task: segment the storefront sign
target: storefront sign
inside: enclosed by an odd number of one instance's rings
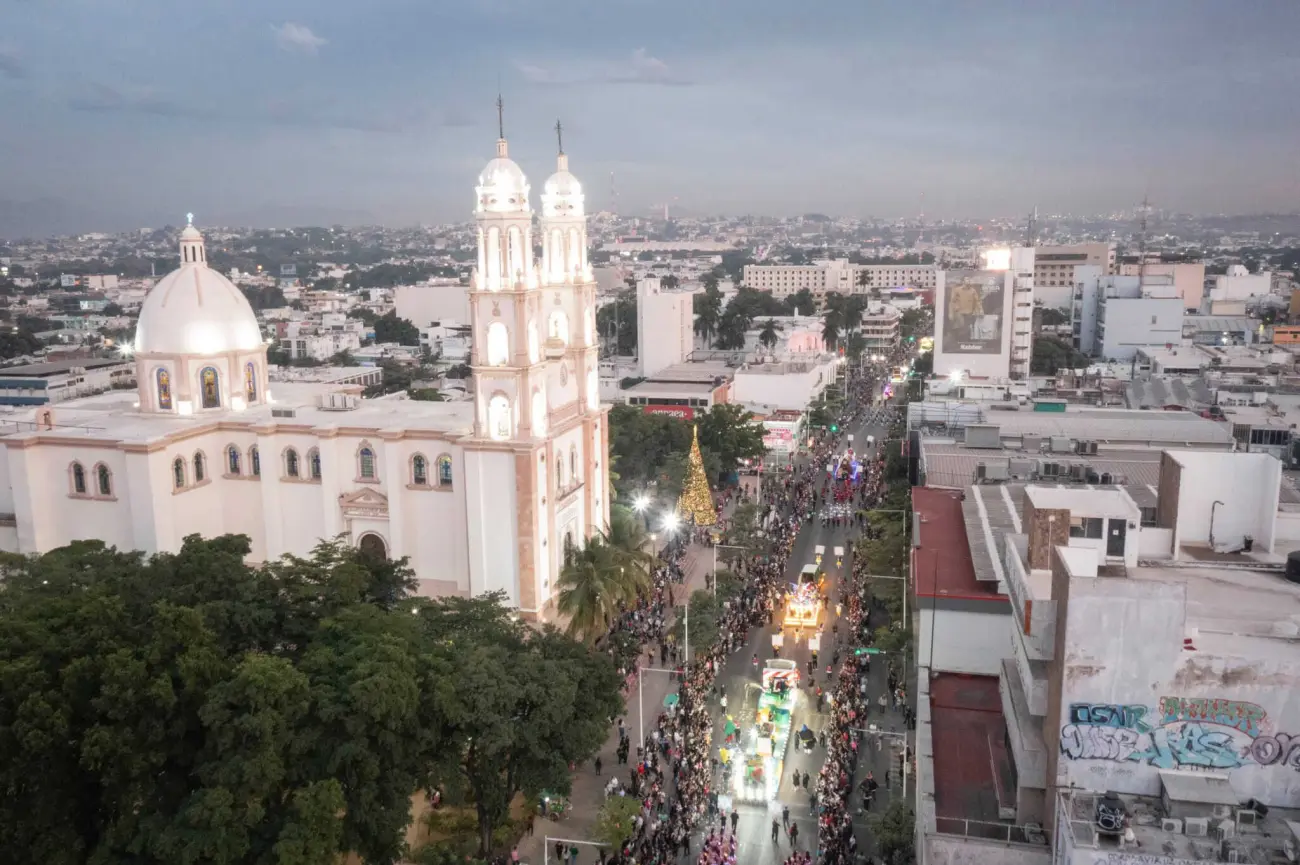
[[[656,414],[662,414],[682,420],[692,420],[695,415],[695,408],[687,406],[657,405],[647,405],[642,407],[645,413]]]

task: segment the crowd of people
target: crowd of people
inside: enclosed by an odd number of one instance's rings
[[[713,758],[713,719],[709,710],[711,701],[725,706],[726,690],[715,682],[728,657],[745,646],[752,629],[769,624],[784,602],[790,553],[801,526],[833,492],[824,467],[844,455],[847,441],[828,435],[814,446],[809,461],[765,476],[760,500],[761,524],[772,546],[764,552],[739,559],[735,569],[743,587],[722,609],[715,642],[688,659],[679,656],[667,618],[683,580],[684,545],[695,536],[685,533],[661,552],[650,593],[621,614],[610,634],[629,633],[652,662],[657,644],[661,665],[671,661],[680,685],[677,702],[662,711],[635,750],[635,763],[627,764],[632,744],[620,720],[619,764],[628,765],[627,781],[612,780],[606,792],[622,791],[642,802],[632,833],[612,857],[600,856],[611,865],[669,865],[690,854],[692,833],[705,828],[697,865],[734,865],[737,860],[737,811],[727,808],[718,783],[719,762]],[[814,813],[818,815],[817,853],[793,850],[784,865],[849,865],[857,848],[848,804],[858,743],[852,727],[860,726],[868,707],[864,678],[868,671],[867,659],[847,651],[831,696],[832,714],[826,737],[827,758],[812,794]],[[854,582],[840,588],[852,645],[869,634],[866,588]],[[863,460],[864,478],[852,487],[852,503],[867,508],[882,492],[881,468],[876,460]],[[870,382],[851,399],[842,422],[846,424],[870,407]],[[634,657],[624,671],[631,683],[638,660]],[[719,498],[719,513],[727,502]]]

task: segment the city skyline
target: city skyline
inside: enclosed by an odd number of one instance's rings
[[[119,9],[86,2],[16,5],[0,45],[0,99],[22,123],[5,124],[0,141],[8,157],[0,171],[0,226],[112,231],[173,222],[191,208],[211,224],[426,223],[466,220],[472,207],[463,185],[492,154],[498,92],[504,94],[511,151],[536,188],[554,167],[556,117],[592,209],[608,208],[613,171],[623,214],[643,214],[666,201],[693,213],[831,214],[965,218],[1046,210],[1096,213],[1127,209],[1147,193],[1165,209],[1192,212],[1288,212],[1300,198],[1300,172],[1292,155],[1300,121],[1286,108],[1300,78],[1300,63],[1286,41],[1300,23],[1294,3],[1227,4],[1157,0],[1127,5],[1121,18],[1093,8],[986,3],[974,10],[936,1],[866,8],[841,0],[802,10],[773,2],[725,0],[696,9],[683,3],[479,0],[434,7],[394,0],[353,8],[343,4],[269,3],[233,15],[214,1],[189,4],[182,15],[150,0]]]

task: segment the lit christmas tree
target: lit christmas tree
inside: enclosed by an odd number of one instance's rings
[[[716,511],[704,467],[698,439],[698,428],[693,431],[693,441],[688,461],[688,470],[683,491],[678,504],[678,510],[685,519],[697,526],[711,526],[716,524]]]

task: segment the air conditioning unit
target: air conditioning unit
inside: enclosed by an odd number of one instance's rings
[[[1249,809],[1242,809],[1236,813],[1237,826],[1253,826],[1257,823],[1259,816],[1256,811]]]
[[[1111,485],[1115,482],[1112,474],[1108,472],[1105,472],[1100,474],[1100,479],[1099,483],[1102,485]]]
[[[1091,455],[1096,455],[1098,452],[1098,444],[1095,440],[1087,443],[1087,453]]]
[[[982,462],[977,464],[975,477],[977,481],[981,481],[985,479],[987,474],[987,467],[985,463]]]
[[[1218,822],[1215,827],[1215,835],[1220,840],[1226,840],[1234,837],[1236,827],[1235,822],[1225,819]]]
[[[272,417],[281,418],[292,418],[296,417],[296,408],[273,408],[271,413]]]
[[[1167,818],[1162,818],[1161,825],[1161,830],[1166,833],[1175,834],[1183,834],[1183,820],[1178,818]]]
[[[1043,477],[1057,477],[1060,473],[1060,465],[1056,463],[1043,463],[1040,473]]]
[[[1185,821],[1185,834],[1190,837],[1206,837],[1208,834],[1208,818],[1200,817],[1196,818],[1187,818]]]
[[[1226,852],[1226,862],[1231,863],[1239,863],[1242,861],[1240,857],[1240,851],[1236,849],[1228,849]]]
[[[1212,814],[1215,819],[1227,819],[1231,817],[1233,812],[1233,806],[1226,804],[1217,804],[1213,806]]]
[[[1070,480],[1077,482],[1083,482],[1087,475],[1088,469],[1087,465],[1079,464],[1070,466]]]

